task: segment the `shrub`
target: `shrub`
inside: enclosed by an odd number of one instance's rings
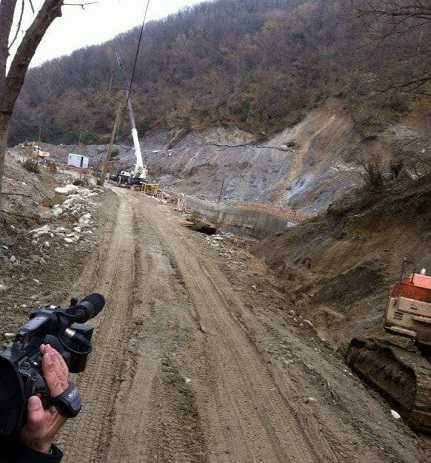
[[[363,176],[365,183],[367,189],[374,192],[382,190],[384,185],[384,168],[383,164],[379,158],[372,156],[367,159],[362,161],[361,165],[363,169]]]
[[[31,159],[27,159],[23,164],[24,169],[25,169],[29,172],[37,174],[39,174],[41,173],[39,164],[37,160]]]

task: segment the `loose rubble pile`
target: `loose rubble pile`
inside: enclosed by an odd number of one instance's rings
[[[220,256],[230,259],[234,257],[235,251],[232,249],[227,247],[226,245],[230,240],[234,238],[234,235],[230,233],[221,233],[210,236],[207,236],[206,239],[209,245],[214,249],[218,250]]]
[[[60,204],[54,205],[52,212],[53,222],[61,220],[62,224],[65,222],[72,224],[68,227],[54,223],[42,226],[31,231],[30,233],[33,239],[32,243],[35,247],[41,245],[46,248],[50,248],[51,240],[60,239],[67,245],[78,242],[84,237],[92,234],[93,214],[97,206],[91,198],[96,197],[101,190],[97,189],[92,190],[72,185],[66,185],[68,186],[56,188],[56,193],[60,195],[65,195],[66,199]]]
[[[220,248],[222,242],[226,241],[225,240],[233,238],[235,236],[231,233],[219,233],[221,234],[216,234],[211,236],[207,236],[206,240],[210,245],[211,247],[216,248]]]
[[[4,190],[11,194],[4,198],[0,215],[0,343],[2,332],[9,331],[13,332],[28,316],[30,311],[39,304],[63,303],[73,296],[79,296],[80,290],[73,287],[90,254],[96,249],[100,228],[105,219],[102,207],[110,193],[95,186],[91,177],[88,182],[83,182],[70,172],[63,171],[51,172],[45,168],[38,174],[27,171],[22,165],[23,154],[12,150],[6,158],[6,173]]]
[[[234,234],[229,232],[220,232],[214,235],[208,236],[207,235],[206,240],[210,247],[217,251],[219,255],[229,260],[235,261],[236,264],[245,268],[247,267],[247,254],[245,254],[241,251],[247,250],[256,240],[250,239],[240,238]]]
[[[15,231],[15,238],[8,240],[4,239],[0,240],[0,295],[7,297],[11,295],[12,288],[16,288],[17,282],[24,282],[27,290],[32,286],[35,292],[39,292],[43,289],[43,285],[39,280],[40,272],[46,272],[48,267],[52,264],[58,268],[60,260],[64,260],[70,246],[80,247],[73,250],[73,256],[79,248],[84,252],[92,245],[96,235],[92,229],[96,223],[97,198],[103,190],[98,188],[90,189],[70,185],[55,189],[57,203],[51,209],[49,214],[44,213],[44,220],[48,222],[29,231],[12,226]],[[39,300],[38,296],[31,299]]]
[[[240,239],[231,233],[220,233],[211,236],[207,236],[206,240],[209,246],[215,250],[219,255],[224,258],[228,269],[235,275],[238,275],[240,270],[242,275],[248,274],[248,281],[244,282],[235,282],[239,288],[245,282],[245,291],[253,297],[260,296],[264,298],[274,298],[273,294],[275,290],[273,282],[269,279],[262,285],[262,276],[253,269],[250,268],[250,255],[246,250],[253,242],[253,240]],[[283,309],[284,317],[286,322],[290,325],[305,330],[315,330],[315,326],[311,320],[304,318],[301,314],[294,310],[287,311]],[[277,294],[281,299],[285,299],[283,294]]]

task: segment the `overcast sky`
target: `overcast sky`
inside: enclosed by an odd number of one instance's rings
[[[99,0],[97,4],[88,6],[83,10],[79,7],[63,7],[63,17],[56,19],[43,40],[32,62],[32,66],[38,65],[47,60],[70,53],[75,50],[84,46],[102,43],[121,33],[141,24],[146,4],[146,0]],[[160,19],[185,7],[199,4],[203,0],[151,0],[148,16],[148,20]],[[29,10],[26,17],[27,25],[31,18]],[[79,3],[81,0],[71,0],[66,3]],[[41,0],[37,0],[35,4],[41,4]]]

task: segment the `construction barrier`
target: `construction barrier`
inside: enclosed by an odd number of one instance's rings
[[[156,196],[161,192],[160,185],[161,184],[142,184],[139,190],[151,196]]]

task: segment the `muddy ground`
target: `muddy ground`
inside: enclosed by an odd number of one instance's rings
[[[78,419],[69,422],[62,438],[68,462],[154,461],[167,462],[294,462],[420,462],[427,461],[427,443],[411,432],[403,423],[392,419],[389,406],[356,379],[333,352],[316,337],[310,325],[299,317],[260,262],[250,256],[241,243],[215,248],[206,238],[182,226],[183,218],[153,199],[126,190],[115,190],[119,203],[118,210],[110,207],[98,251],[85,268],[76,286],[87,291],[96,290],[106,294],[109,303],[96,322],[96,348],[87,371],[78,381],[86,407]]]
[[[108,305],[96,320],[95,349],[86,372],[77,379],[85,407],[78,418],[68,423],[60,439],[66,462],[289,462],[426,462],[430,455],[429,442],[392,417],[389,405],[368,389],[345,367],[341,356],[334,353],[331,345],[320,340],[307,316],[273,271],[249,252],[256,244],[232,237],[206,237],[183,227],[184,218],[169,206],[136,192],[115,189],[97,194],[92,234],[66,246],[65,240],[55,233],[47,249],[41,236],[35,250],[34,236],[27,231],[45,225],[71,227],[67,216],[53,219],[50,207],[38,209],[37,219],[7,215],[2,224],[2,240],[9,240],[2,252],[9,260],[0,268],[0,281],[7,288],[0,293],[1,331],[10,331],[23,321],[33,304],[65,302],[70,295],[99,291],[107,297]],[[23,215],[29,216],[28,203],[21,203]],[[48,198],[56,181],[44,193]],[[13,253],[19,264],[9,262]]]

